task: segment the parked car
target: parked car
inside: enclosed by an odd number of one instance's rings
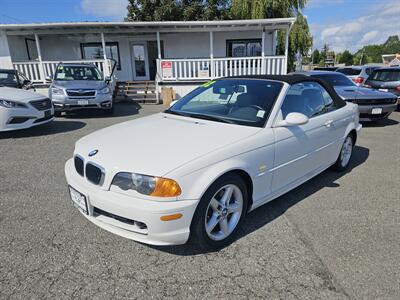
[[[54,112],[50,99],[35,92],[7,87],[0,87],[0,131],[8,131],[27,128],[47,123],[52,121]]]
[[[101,110],[107,114],[113,114],[113,109],[112,92],[108,84],[111,78],[103,78],[102,74],[94,64],[82,64],[62,63],[57,66],[53,79],[48,78],[53,81],[52,82],[49,89],[49,96],[52,101],[55,108],[55,113],[57,117],[63,112],[69,112],[84,109],[94,109]]]
[[[346,101],[358,104],[360,113],[360,121],[375,121],[381,119],[388,118],[391,113],[397,108],[397,98],[395,94],[370,89],[365,87],[357,86],[349,79],[344,75],[340,73],[325,72],[321,71],[310,71],[308,72],[303,72],[302,74],[323,80],[332,85],[339,96]]]
[[[340,68],[337,69],[336,72],[339,72],[347,76],[357,85],[359,86],[363,85],[366,80],[368,77],[375,69],[380,68],[379,66],[373,66],[366,65],[362,66],[351,66]]]
[[[319,71],[332,71],[332,72],[337,70],[339,68],[337,67],[316,67],[312,70]]]
[[[2,86],[18,88],[23,89],[33,89],[35,92],[35,89],[32,83],[25,75],[20,72],[16,70],[10,69],[0,69],[0,87]]]
[[[385,92],[390,92],[396,95],[398,99],[398,102],[400,102],[400,67],[391,67],[389,68],[384,68],[376,70],[371,74],[365,83],[366,86],[371,88],[377,90]]]
[[[233,238],[247,213],[296,187],[331,166],[340,171],[348,168],[360,128],[357,105],[343,101],[327,83],[316,78],[286,75],[282,76],[254,76],[227,78],[209,82],[199,87],[181,99],[164,112],[103,129],[84,137],[76,142],[73,157],[65,164],[65,173],[73,203],[86,218],[95,224],[111,232],[140,242],[157,245],[184,244],[189,238],[201,248],[217,248],[227,245]]]

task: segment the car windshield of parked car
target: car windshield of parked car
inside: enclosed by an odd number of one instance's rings
[[[321,75],[317,75],[313,76],[313,77],[321,79],[329,83],[333,86],[355,86],[355,85],[350,79],[345,76],[337,74],[319,74]]]
[[[5,72],[0,72],[0,85],[4,85],[17,84],[17,79],[15,73]]]
[[[185,96],[169,109],[164,112],[168,113],[227,123],[258,127],[263,127],[281,90],[283,85],[281,82],[265,80],[251,79],[224,79],[206,83]]]
[[[375,70],[368,79],[371,80],[388,82],[395,81],[400,81],[400,70]]]
[[[100,72],[99,72],[97,68],[90,66],[59,66],[57,69],[55,76],[55,80],[60,81],[84,80],[93,81],[100,81],[102,80],[102,76]]]
[[[338,71],[336,72],[339,72],[345,75],[350,76],[355,76],[360,74],[361,73],[361,69],[359,68],[341,68],[336,70]]]

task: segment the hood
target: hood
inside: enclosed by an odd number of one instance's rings
[[[11,101],[16,101],[22,103],[27,103],[33,100],[38,100],[48,98],[38,93],[32,91],[14,88],[6,87],[0,87],[0,98],[3,99]]]
[[[163,113],[162,113],[119,124],[100,130],[80,139],[76,144],[75,153],[105,168],[106,172],[111,171],[111,173],[124,171],[156,176],[162,176],[175,169],[187,163],[221,148],[225,147],[252,135],[258,132],[262,128],[251,127],[182,117]],[[88,153],[94,150],[98,150],[98,154],[89,158]]]
[[[383,99],[392,98],[396,97],[393,94],[363,87],[351,86],[335,86],[334,88],[338,95],[342,97],[342,99],[346,100],[363,99]]]
[[[59,87],[67,89],[96,89],[98,90],[103,88],[107,86],[107,84],[103,81],[80,80],[72,80],[70,81],[54,81],[52,84],[53,87]]]

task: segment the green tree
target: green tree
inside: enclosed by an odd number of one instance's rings
[[[346,50],[340,55],[339,59],[339,63],[344,64],[347,66],[353,64],[353,55],[347,50]]]
[[[289,39],[288,64],[288,71],[293,70],[294,68],[295,53],[299,53],[303,56],[307,55],[312,45],[312,37],[310,33],[307,19],[298,11],[306,6],[307,0],[282,0],[278,1],[270,0],[232,0],[231,15],[232,19],[251,19],[274,18],[292,17],[297,16],[295,24],[293,26]],[[281,29],[278,33],[277,53],[283,54],[285,45],[285,33]]]
[[[197,0],[128,0],[128,12],[125,21],[179,21],[202,20],[208,20],[229,19],[229,11],[228,6],[230,2],[227,0],[211,0],[209,1]]]
[[[293,71],[294,69],[295,55],[298,53],[303,57],[307,56],[312,46],[313,39],[309,31],[309,28],[307,20],[301,13],[298,13],[296,20],[294,24],[290,33],[289,39],[288,60],[288,71]],[[282,54],[284,52],[285,42],[285,33],[281,31],[278,35],[278,53]]]
[[[315,49],[312,54],[312,64],[318,64],[320,60],[320,53],[318,49]]]
[[[231,14],[233,19],[255,19],[272,18],[276,18],[291,17],[296,15],[299,10],[304,8],[307,2],[307,0],[242,0],[232,0]]]

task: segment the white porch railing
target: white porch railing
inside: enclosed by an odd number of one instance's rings
[[[179,81],[202,80],[207,80],[221,77],[251,75],[263,75],[267,74],[272,75],[279,75],[286,74],[286,56],[266,56],[264,57],[237,57],[192,59],[159,59],[157,63],[159,77],[161,81]]]
[[[14,69],[19,71],[25,75],[29,79],[34,83],[41,82],[45,82],[47,76],[53,77],[57,66],[60,62],[65,63],[91,63],[95,64],[98,69],[105,75],[103,76],[109,76],[111,73],[112,61],[110,60],[105,61],[104,59],[98,59],[94,60],[82,60],[44,61],[40,62],[38,61],[14,62],[13,65]]]

